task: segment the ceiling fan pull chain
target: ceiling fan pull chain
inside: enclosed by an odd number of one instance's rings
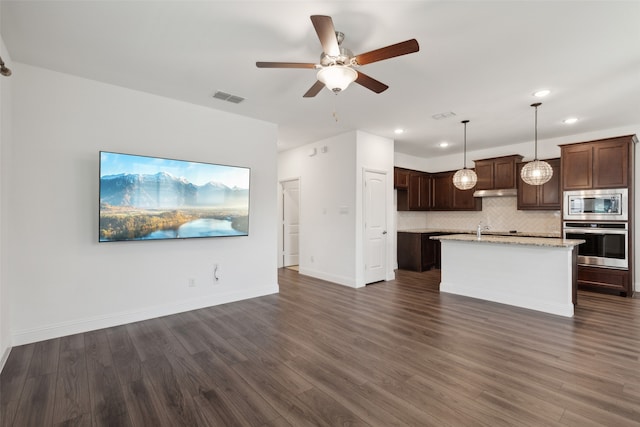
[[[338,118],[336,104],[337,93],[336,92],[333,102],[333,111],[332,115],[337,124],[338,121]]]

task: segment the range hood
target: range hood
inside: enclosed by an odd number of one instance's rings
[[[474,192],[473,196],[482,198],[487,197],[513,197],[517,196],[517,189],[512,188],[510,189],[500,189],[482,190],[478,190]]]

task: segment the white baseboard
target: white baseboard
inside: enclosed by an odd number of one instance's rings
[[[348,277],[330,274],[321,271],[300,267],[299,273],[305,275],[327,281],[331,282],[345,286],[356,288],[357,286],[355,282],[352,278]]]
[[[357,284],[353,278],[329,274],[321,271],[300,267],[299,272],[301,274],[320,279],[345,286],[355,288],[360,288],[366,286],[365,284]],[[395,280],[395,271],[390,271],[392,272],[387,272],[386,276],[385,281]]]
[[[226,294],[207,297],[200,297],[174,304],[151,307],[139,310],[117,313],[55,324],[28,330],[18,331],[12,335],[12,342],[14,346],[27,344],[54,338],[106,328],[149,319],[222,304],[278,293],[278,285],[274,284],[257,290],[252,288],[250,292],[233,292]]]

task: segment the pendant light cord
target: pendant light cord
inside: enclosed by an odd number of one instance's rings
[[[537,132],[538,112],[538,107],[542,104],[540,103],[535,103],[530,106],[535,107],[534,138],[534,160],[538,160],[537,151],[538,139]]]
[[[466,145],[467,133],[466,135],[467,129],[467,122],[468,124],[469,120],[463,120],[462,122],[464,125],[464,153],[463,157],[464,161],[463,165],[463,169],[466,169]]]

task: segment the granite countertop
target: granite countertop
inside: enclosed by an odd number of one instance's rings
[[[527,237],[550,238],[556,238],[560,239],[562,236],[560,232],[528,232],[488,230],[483,230],[481,235],[506,236]],[[460,234],[469,234],[476,235],[476,230],[450,229],[443,229],[439,228],[435,229],[431,228],[424,228],[422,229],[413,229],[397,230],[398,232],[413,233],[437,233]]]
[[[585,240],[575,239],[551,238],[532,237],[512,236],[500,236],[483,234],[479,240],[475,234],[456,234],[450,235],[432,236],[431,239],[439,240],[462,241],[482,243],[492,243],[518,245],[540,246],[551,247],[573,247],[586,242]]]

